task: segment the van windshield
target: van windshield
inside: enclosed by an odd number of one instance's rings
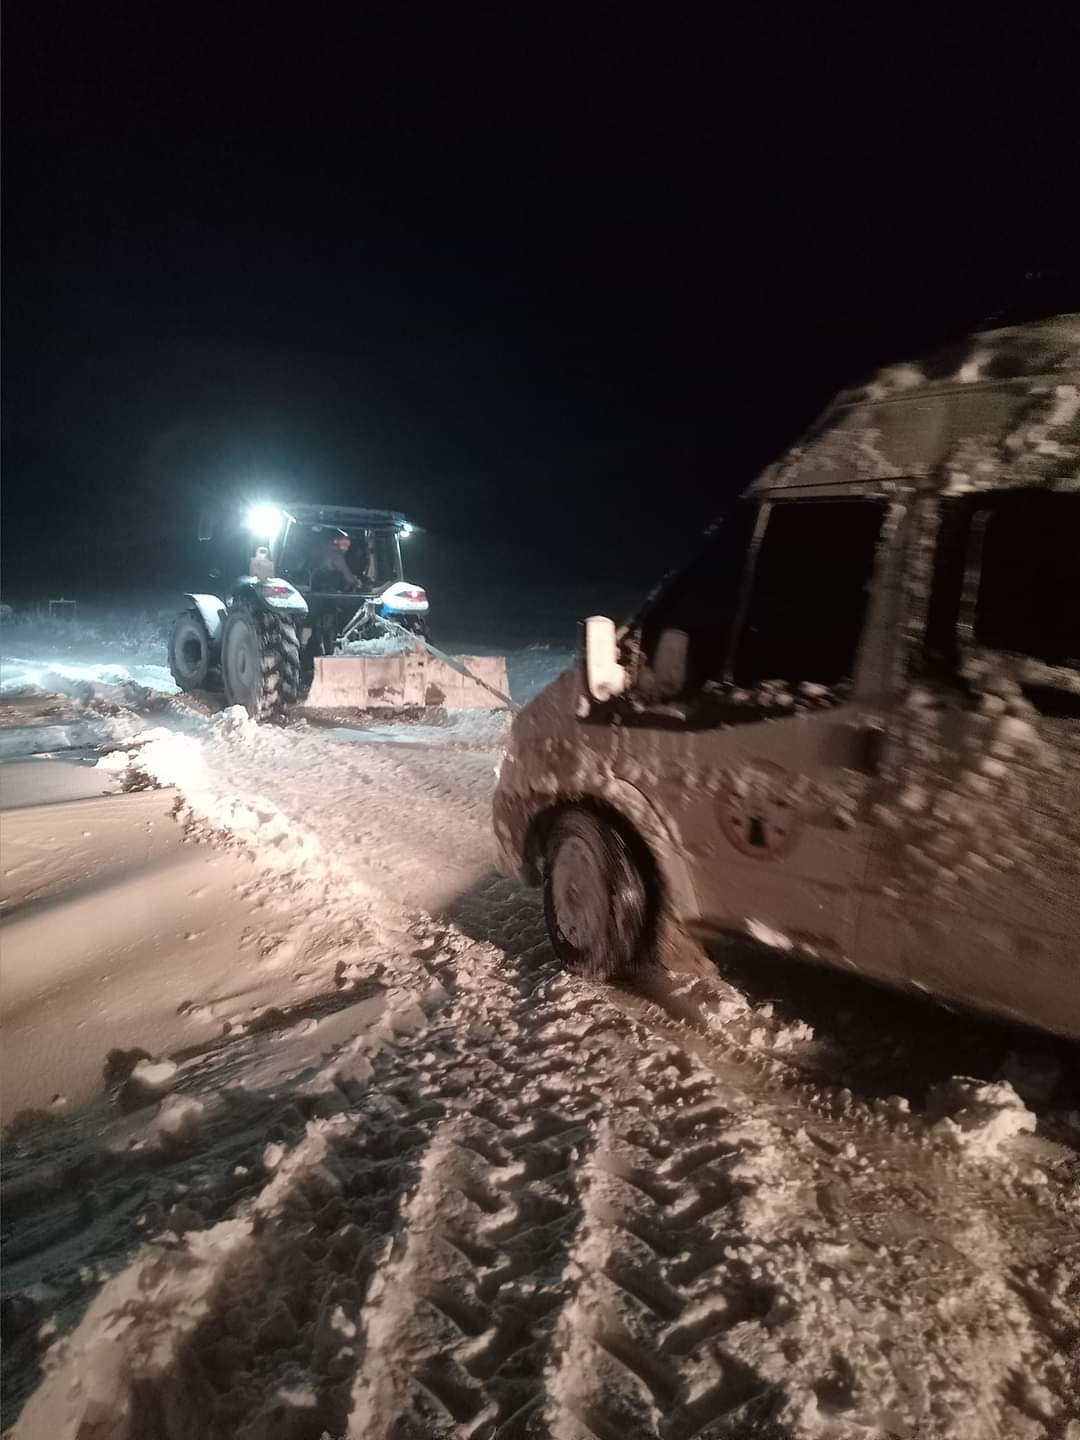
[[[687,689],[694,693],[709,679],[720,680],[739,605],[742,578],[758,512],[757,503],[741,500],[715,525],[698,557],[682,570],[664,581],[639,612],[642,657],[652,665],[661,636],[667,631],[682,631],[691,637]]]
[[[710,704],[761,704],[758,690],[775,695],[793,688],[822,697],[822,703],[840,703],[854,675],[885,509],[885,502],[873,500],[784,499],[738,505],[714,532],[698,559],[664,586],[646,606],[639,621],[640,662],[635,692],[642,703],[692,705],[706,695]]]

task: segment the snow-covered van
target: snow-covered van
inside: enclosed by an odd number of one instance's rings
[[[1080,1038],[1080,315],[978,335],[922,363],[895,366],[838,399],[809,434],[767,470],[708,537],[697,561],[662,584],[621,631],[599,616],[586,622],[585,656],[518,715],[501,766],[493,821],[506,871],[543,887],[551,939],[564,961],[600,978],[625,974],[664,951],[667,936],[748,933],[795,952]]]

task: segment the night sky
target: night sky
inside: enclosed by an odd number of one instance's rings
[[[806,425],[840,384],[1004,312],[1046,307],[1023,276],[1047,270],[1064,307],[1080,309],[1072,267],[1080,253],[1080,20],[1066,9],[995,20],[988,7],[916,24],[918,9],[839,7],[793,29],[782,8],[758,7],[759,21],[658,5],[636,20],[618,7],[357,5],[159,7],[11,0],[4,21],[4,596],[33,597],[59,573],[71,593],[180,583],[200,498],[227,490],[393,506],[426,528],[425,551],[467,556],[477,575],[497,570],[568,584],[599,577],[645,583],[691,547],[695,531]]]

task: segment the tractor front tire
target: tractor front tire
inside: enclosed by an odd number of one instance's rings
[[[210,669],[211,643],[205,624],[197,609],[188,609],[177,616],[172,628],[168,649],[169,669],[180,691],[187,693],[207,689]]]
[[[221,666],[226,699],[229,705],[240,705],[258,722],[282,720],[288,708],[300,698],[300,649],[295,627],[292,621],[276,613],[242,605],[229,612],[222,634]]]

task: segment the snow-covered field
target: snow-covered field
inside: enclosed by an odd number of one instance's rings
[[[655,975],[640,992],[590,987],[554,967],[536,897],[493,875],[489,807],[504,716],[477,712],[423,725],[256,728],[238,713],[204,714],[168,693],[154,648],[74,658],[12,645],[4,632],[0,789],[3,815],[4,1424],[18,1440],[369,1440],[453,1436],[507,1440],[743,1440],[1077,1440],[1080,1429],[1080,1118],[1049,1044],[753,953],[725,956],[714,978]],[[510,655],[511,687],[523,699],[567,661],[565,650],[520,648]]]

